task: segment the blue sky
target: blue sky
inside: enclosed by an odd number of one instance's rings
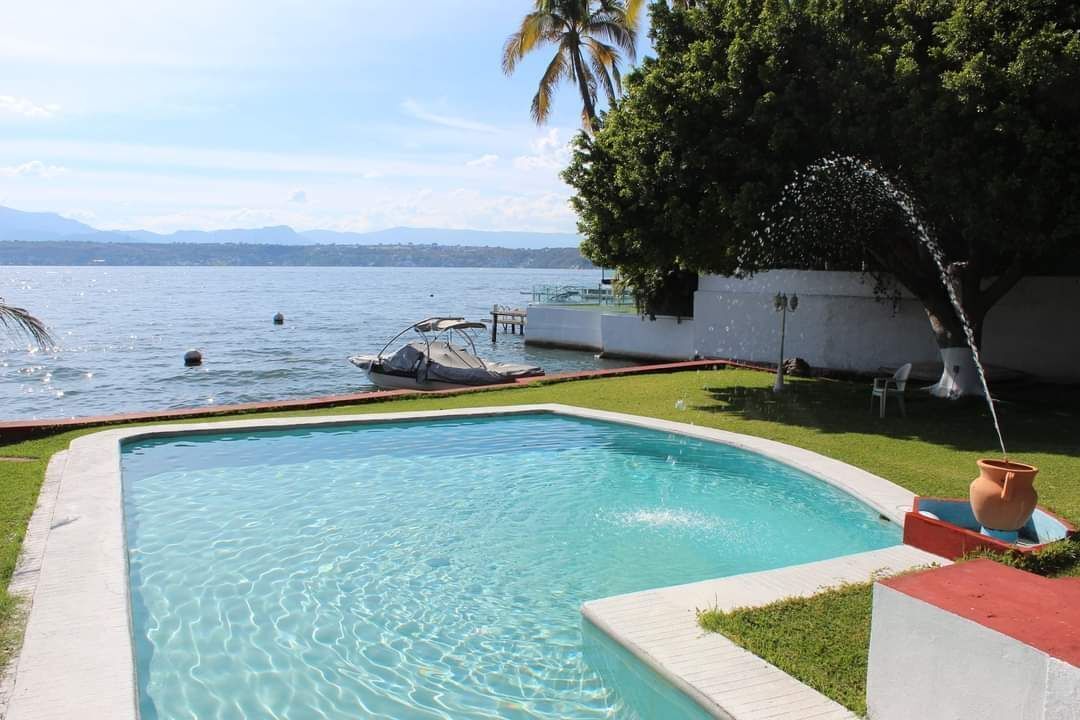
[[[537,78],[550,54],[541,53],[523,63],[511,79],[500,73],[501,45],[532,4],[527,0],[422,0],[406,3],[359,0],[99,0],[85,4],[64,0],[7,3],[0,26],[0,206],[61,213],[103,228],[144,228],[161,231],[289,224],[299,229],[323,228],[363,231],[399,226],[574,232],[575,223],[559,173],[566,160],[566,144],[579,125],[580,104],[569,85],[560,90],[550,124],[538,129],[527,115]]]

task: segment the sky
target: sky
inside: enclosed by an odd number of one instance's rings
[[[557,177],[569,154],[567,143],[580,126],[580,104],[569,84],[560,89],[549,124],[538,128],[528,116],[536,82],[551,53],[542,51],[527,59],[509,79],[499,66],[503,43],[532,5],[528,0],[417,0],[411,3],[368,0],[37,0],[26,2],[7,1],[0,24],[0,204],[23,210],[57,212],[103,229],[213,229],[288,224],[299,230],[321,228],[362,232],[402,226],[574,233],[569,188]]]

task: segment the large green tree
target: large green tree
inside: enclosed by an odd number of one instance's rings
[[[566,179],[573,187],[585,253],[595,262],[618,266],[627,278],[645,288],[654,287],[675,268],[734,275],[779,266],[860,268],[906,287],[922,301],[947,363],[942,391],[975,392],[964,335],[932,259],[909,221],[882,191],[851,162],[805,172],[823,157],[854,156],[883,172],[911,195],[921,216],[942,249],[958,294],[980,340],[985,315],[1024,275],[1046,269],[1076,246],[1080,233],[1080,4],[1056,0],[863,0],[703,0],[683,12],[653,3],[653,38],[658,54],[628,79],[628,93],[607,115],[596,137],[579,136]],[[959,381],[950,371],[962,364]]]
[[[549,117],[556,88],[565,80],[574,84],[582,101],[582,124],[586,131],[593,132],[597,125],[598,90],[602,89],[609,103],[614,103],[622,91],[620,65],[623,57],[633,63],[636,57],[636,31],[644,0],[535,0],[533,10],[525,16],[519,29],[508,38],[505,44],[502,61],[503,72],[511,75],[525,56],[545,46],[554,46],[555,53],[541,76],[537,92],[532,101],[531,114],[537,124],[544,124]]]

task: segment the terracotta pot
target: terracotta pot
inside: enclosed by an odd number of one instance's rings
[[[1037,504],[1037,494],[1032,484],[1038,471],[1036,467],[1020,463],[998,460],[981,459],[977,461],[981,474],[970,484],[969,495],[972,509],[976,518],[985,528],[1002,531],[1014,531],[1023,527],[1031,516]]]

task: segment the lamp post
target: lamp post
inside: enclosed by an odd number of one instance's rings
[[[775,311],[781,314],[781,325],[780,352],[773,392],[778,393],[782,391],[784,387],[784,345],[786,330],[786,316],[788,312],[795,312],[798,305],[798,299],[797,295],[793,293],[790,297],[787,294],[777,293],[774,299],[774,307]]]

